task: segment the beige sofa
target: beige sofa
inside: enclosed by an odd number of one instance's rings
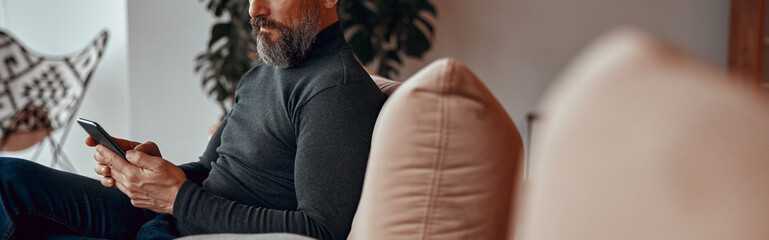
[[[532,144],[531,167],[519,219],[520,226],[519,239],[528,240],[570,239],[580,240],[611,239],[769,239],[769,118],[769,95],[757,86],[739,78],[728,76],[723,69],[704,62],[657,39],[632,30],[617,31],[600,39],[575,61],[546,95],[541,110],[542,120],[537,123]]]
[[[453,59],[442,59],[431,64],[402,84],[374,76],[375,81],[382,91],[390,95],[381,112],[376,124],[372,139],[372,146],[361,201],[357,211],[349,239],[506,239],[510,231],[512,204],[517,187],[523,152],[522,140],[514,124],[501,105],[479,79],[464,65]],[[188,237],[183,239],[307,239],[301,236],[286,234],[251,235],[235,234],[221,234]]]

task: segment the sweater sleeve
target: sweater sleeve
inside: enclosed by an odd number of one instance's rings
[[[298,205],[296,210],[280,210],[242,204],[211,194],[187,180],[178,193],[172,214],[182,225],[204,233],[254,233],[283,232],[300,234],[321,239],[345,239],[348,235],[354,214],[360,197],[373,127],[384,99],[380,92],[362,91],[358,88],[347,85],[343,85],[325,89],[311,98],[304,106],[299,106],[294,112],[292,121],[295,127],[297,139],[297,148],[294,172],[296,197]]]
[[[221,143],[221,135],[224,128],[227,123],[227,118],[225,117],[219,125],[214,133],[211,137],[204,153],[199,157],[199,161],[195,162],[186,163],[178,166],[185,172],[186,178],[201,187],[202,183],[208,175],[211,169],[211,162],[214,162],[219,156],[216,150]]]

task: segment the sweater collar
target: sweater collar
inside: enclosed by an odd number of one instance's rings
[[[309,51],[305,55],[303,60],[296,66],[288,68],[289,69],[300,67],[304,66],[307,62],[307,61],[332,52],[336,52],[337,49],[347,44],[341,26],[341,24],[337,21],[320,31],[315,37],[315,39],[311,46]],[[280,69],[273,67],[271,66],[271,68]]]
[[[316,36],[314,43],[313,43],[311,52],[316,51],[314,50],[330,47],[334,47],[335,43],[336,43],[340,40],[344,41],[344,35],[341,28],[341,24],[337,21],[319,32]]]
[[[328,54],[329,51],[335,52],[340,46],[340,44],[347,44],[341,27],[341,25],[338,21],[330,25],[321,31],[316,35],[315,40],[311,47],[310,51],[305,55],[305,59],[301,62],[306,62],[306,61],[324,54]]]

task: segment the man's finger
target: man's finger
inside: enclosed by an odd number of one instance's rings
[[[111,167],[111,171],[123,171],[127,168],[134,168],[137,166],[134,166],[121,157],[104,146],[100,144],[101,145],[97,145],[96,150],[103,158],[102,162],[98,159],[96,160],[106,165]]]
[[[87,137],[85,142],[87,146],[93,147],[99,144],[91,137],[89,136]]]
[[[141,143],[133,141],[132,141],[119,138],[114,138],[113,136],[113,140],[125,151],[133,149],[138,145]]]
[[[130,198],[134,195],[129,191],[128,190],[122,183],[118,181],[114,181],[114,186],[117,188],[127,196]]]
[[[133,168],[125,169],[123,169],[125,172],[123,172],[115,168],[110,168],[109,171],[110,175],[108,176],[112,178],[117,182],[120,182],[124,184],[128,184],[129,179],[126,175],[127,170],[128,171],[140,170],[139,169],[139,168],[134,166]]]
[[[94,168],[94,171],[99,175],[107,177],[110,175],[110,168],[106,165],[101,163],[97,163]]]
[[[131,199],[131,201],[132,205],[138,208],[143,208],[148,209],[154,205],[151,201],[143,199]]]
[[[144,143],[143,143],[136,146],[133,150],[143,152],[153,156],[160,157],[162,157],[158,147],[154,142],[149,141]]]
[[[105,164],[106,165],[104,158],[99,151],[94,151],[93,157],[95,161],[96,161],[101,164]]]
[[[129,162],[139,167],[151,170],[155,170],[162,166],[164,160],[162,158],[149,155],[143,152],[132,150],[126,152],[126,157]]]
[[[115,181],[113,178],[109,177],[105,177],[100,180],[101,184],[106,187],[114,187],[116,182]]]

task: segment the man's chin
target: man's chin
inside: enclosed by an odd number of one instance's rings
[[[260,41],[265,41],[268,45],[272,45],[276,43],[277,42],[279,38],[278,33],[268,32],[264,31],[260,31],[258,35],[257,36],[257,40]]]

